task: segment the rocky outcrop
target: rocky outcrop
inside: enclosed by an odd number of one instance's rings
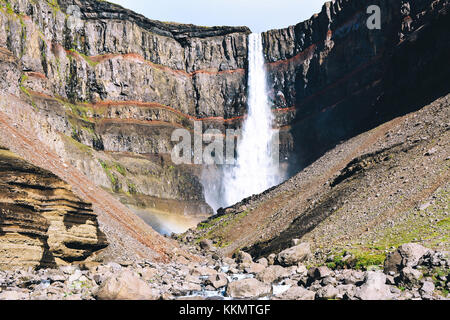
[[[91,204],[85,202],[73,194],[70,187],[60,179],[51,173],[28,163],[11,152],[0,147],[0,269],[7,269],[19,266],[48,267],[85,260],[95,252],[107,246],[106,238],[99,228],[96,215],[92,209]]]

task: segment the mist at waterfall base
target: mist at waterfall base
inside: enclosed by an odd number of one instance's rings
[[[255,194],[261,193],[282,182],[284,178],[279,166],[279,144],[278,131],[273,128],[274,117],[269,103],[267,91],[267,82],[261,34],[254,33],[249,35],[248,62],[249,66],[248,81],[248,112],[242,128],[242,136],[238,138],[236,165],[224,165],[220,168],[216,167],[208,167],[203,170],[202,179],[206,201],[215,211],[221,207],[225,208]]]

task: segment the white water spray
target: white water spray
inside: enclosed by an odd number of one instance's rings
[[[273,123],[274,119],[268,99],[262,40],[261,34],[250,34],[249,39],[249,65],[248,86],[249,90],[248,113],[242,129],[242,134],[237,149],[237,161],[236,165],[224,169],[222,187],[223,192],[222,199],[223,206],[228,206],[234,204],[251,195],[260,193],[281,182],[283,178],[280,174],[279,165],[279,150],[278,131],[273,129]]]

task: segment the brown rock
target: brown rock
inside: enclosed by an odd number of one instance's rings
[[[160,298],[160,294],[158,290],[150,288],[148,284],[132,272],[128,270],[124,270],[106,280],[100,287],[96,295],[99,300],[157,300]]]
[[[235,298],[258,298],[270,294],[273,287],[269,284],[261,282],[256,279],[252,278],[253,279],[246,279],[230,283],[227,288],[227,296]]]

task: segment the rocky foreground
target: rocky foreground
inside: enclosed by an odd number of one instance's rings
[[[0,300],[95,300],[208,300],[239,299],[311,300],[337,299],[352,300],[446,300],[449,288],[449,270],[450,262],[448,252],[436,252],[414,243],[404,244],[385,258],[384,270],[379,266],[365,266],[360,269],[331,269],[325,265],[309,267],[305,264],[312,255],[309,244],[294,242],[294,246],[276,255],[272,255],[254,262],[249,254],[242,251],[235,255],[235,259],[219,257],[211,243],[206,240],[199,243],[205,259],[200,264],[187,261],[183,263],[159,264],[146,261],[115,263],[92,265],[87,264],[64,266],[55,269],[0,271]],[[350,254],[345,260],[352,259]]]

